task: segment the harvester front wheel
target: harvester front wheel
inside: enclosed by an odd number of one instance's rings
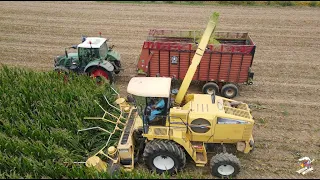
[[[111,85],[113,82],[113,74],[110,72],[101,68],[95,68],[91,70],[90,71],[90,76],[94,78],[97,84],[103,84],[109,82]]]
[[[230,99],[236,97],[238,93],[238,91],[239,91],[237,86],[234,84],[226,84],[222,87],[221,92],[221,94],[222,96]]]
[[[178,146],[175,142],[167,140],[156,140],[158,139],[148,142],[144,150],[143,156],[145,163],[150,170],[152,171],[160,174],[167,171],[169,174],[173,174],[181,170],[185,166],[186,162],[186,156],[182,148]]]
[[[109,175],[111,175],[111,176],[116,174],[120,172],[121,166],[120,164],[111,162],[108,162],[108,165],[107,170]]]
[[[240,171],[240,163],[239,159],[235,156],[231,154],[227,153],[221,153],[212,157],[211,162],[210,160],[211,171],[212,175],[221,178],[231,178],[236,176]]]

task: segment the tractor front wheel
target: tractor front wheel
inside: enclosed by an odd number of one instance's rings
[[[59,77],[63,76],[64,81],[65,83],[68,82],[69,73],[70,73],[69,69],[65,68],[67,67],[60,66],[58,66],[54,68],[54,71],[57,72]]]
[[[211,171],[212,175],[221,178],[230,178],[234,177],[239,173],[240,169],[240,163],[239,159],[235,156],[231,154],[227,153],[221,153],[212,157],[211,162],[210,160]]]
[[[90,71],[90,76],[94,78],[97,84],[99,85],[109,82],[111,85],[113,82],[113,77],[112,73],[101,68],[95,68]]]
[[[62,66],[58,66],[54,68],[54,71],[58,73],[59,74],[63,74],[68,75],[69,73],[69,69],[66,68]]]
[[[150,170],[159,174],[160,174],[167,171],[169,174],[173,174],[181,170],[185,166],[186,162],[186,156],[182,148],[178,146],[175,142],[167,140],[160,140],[156,139],[146,144],[146,146],[144,150],[143,156],[145,163]]]

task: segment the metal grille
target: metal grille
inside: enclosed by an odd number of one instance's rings
[[[122,137],[121,142],[122,145],[127,143],[129,137],[130,131],[134,121],[136,109],[134,109],[134,111],[133,109],[130,117],[128,121],[127,120],[127,124]]]
[[[250,118],[249,112],[248,111],[235,108],[226,106],[224,106],[225,110],[225,113],[233,115],[240,116],[246,118]]]

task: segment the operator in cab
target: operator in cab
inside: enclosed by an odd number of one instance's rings
[[[163,113],[165,106],[165,102],[163,98],[151,98],[150,101],[149,108],[151,109],[151,113],[148,118],[149,118],[150,123],[151,122],[156,121],[160,119],[162,118],[157,118],[157,115],[161,114],[162,113]]]

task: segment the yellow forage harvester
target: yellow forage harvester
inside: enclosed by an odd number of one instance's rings
[[[213,176],[225,178],[235,177],[240,171],[240,161],[235,155],[227,151],[226,144],[231,145],[238,151],[245,153],[251,152],[254,147],[253,131],[254,121],[249,108],[247,104],[219,96],[206,94],[187,94],[187,91],[203,55],[209,40],[215,28],[219,15],[218,13],[213,13],[209,20],[207,27],[203,34],[190,66],[179,90],[176,93],[171,86],[172,79],[165,77],[133,77],[127,86],[128,98],[120,98],[119,93],[116,101],[117,107],[113,105],[105,98],[108,104],[120,112],[119,116],[114,115],[106,111],[99,105],[105,112],[102,118],[89,118],[101,120],[109,124],[115,125],[113,132],[97,127],[89,128],[84,130],[95,129],[99,129],[110,134],[105,146],[86,162],[88,166],[93,166],[100,170],[105,170],[105,166],[97,155],[103,155],[106,162],[108,171],[113,173],[120,166],[125,170],[133,170],[139,158],[142,158],[146,166],[152,171],[159,173],[167,172],[173,174],[181,170],[185,167],[187,153],[198,167],[203,167],[209,165]],[[121,135],[117,144],[113,146],[109,144],[110,139],[116,131],[120,131]],[[211,148],[218,149],[214,147],[219,147],[222,151],[216,153],[209,162],[207,153]],[[163,102],[161,107],[153,103],[159,103]],[[111,116],[113,120],[105,119]],[[108,148],[107,154],[103,151]]]

